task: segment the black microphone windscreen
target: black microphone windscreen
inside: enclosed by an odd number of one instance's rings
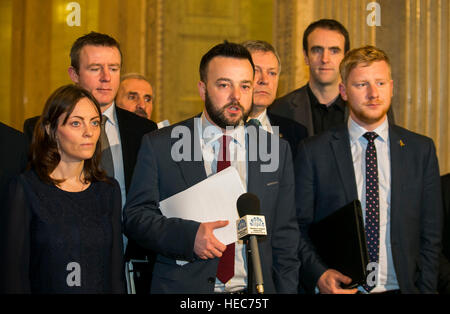
[[[250,193],[244,193],[238,198],[237,203],[237,208],[239,215],[239,217],[243,217],[247,215],[259,215],[260,213],[260,201],[258,197],[254,194]]]

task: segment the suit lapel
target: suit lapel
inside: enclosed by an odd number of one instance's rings
[[[405,176],[401,174],[404,173],[404,169],[407,169],[407,150],[408,148],[406,139],[402,139],[399,135],[395,130],[395,127],[390,125],[389,127],[390,147],[391,171],[391,229],[395,224],[397,220],[398,211],[401,207],[400,203],[401,203],[402,188],[405,183],[404,180]],[[395,230],[395,226],[394,228],[391,230]]]
[[[283,123],[280,120],[279,116],[273,114],[268,111],[267,112],[267,116],[272,127],[276,126],[277,128],[278,126],[278,134],[277,134],[274,129],[274,134],[278,135],[281,138],[283,138],[289,141],[292,137],[291,133],[292,133],[287,124]]]
[[[134,165],[132,165],[131,158],[130,154],[135,150],[133,146],[134,142],[135,134],[130,133],[130,129],[127,122],[126,116],[122,114],[122,109],[116,106],[116,113],[118,124],[120,140],[121,140],[122,157],[124,172],[124,177],[125,181],[126,191],[128,191],[129,185],[131,181],[132,172],[133,172]]]
[[[257,176],[259,167],[259,160],[255,161],[248,161],[248,176],[247,191],[256,194],[260,191],[262,190],[262,180],[256,180]]]
[[[207,178],[203,160],[202,155],[199,136],[197,134],[197,126],[194,122],[195,118],[191,119],[187,120],[185,125],[190,131],[187,136],[190,136],[191,154],[190,160],[182,160],[177,163],[180,168],[183,177],[188,187],[192,186]],[[171,147],[173,147],[174,143],[181,139],[177,138],[171,138]]]
[[[260,170],[259,172],[261,162],[260,161],[258,157],[257,160],[251,161],[248,157],[249,151],[247,147],[247,157],[248,163],[247,161],[248,170],[247,187],[247,191],[258,195],[260,194],[257,192],[263,191],[263,187],[264,183],[260,176]],[[248,141],[248,136],[247,138],[247,143]],[[258,177],[259,175],[259,179],[258,181]]]
[[[349,134],[348,135],[347,124],[337,130],[332,136],[330,143],[333,151],[339,174],[341,181],[342,186],[345,192],[345,195],[348,202],[358,198],[353,162],[350,145]]]
[[[261,168],[262,162],[258,153],[256,155],[256,160],[252,160],[251,156],[250,151],[253,146],[249,143],[256,143],[256,151],[259,152],[260,134],[261,130],[255,133],[256,137],[253,138],[254,134],[250,132],[246,132],[246,141],[247,167],[247,191],[257,195],[264,195],[265,185],[266,180],[264,180],[264,176],[268,173],[261,172]],[[267,151],[271,151],[271,143],[269,139],[271,134],[267,133]]]
[[[294,116],[297,117],[298,121],[306,127],[310,136],[315,135],[314,130],[312,118],[311,104],[309,98],[307,90],[307,86],[300,89],[298,94],[296,96],[292,101],[295,113]]]

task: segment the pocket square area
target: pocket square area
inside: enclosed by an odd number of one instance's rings
[[[266,186],[270,186],[280,183],[277,181],[272,181],[274,182],[270,182],[266,184]]]

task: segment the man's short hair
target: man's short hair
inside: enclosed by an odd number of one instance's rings
[[[142,75],[138,73],[127,73],[123,75],[122,75],[120,79],[120,83],[128,79],[134,79],[146,81],[151,86],[153,94],[152,97],[153,101],[155,98],[155,91],[153,88],[152,84],[148,78],[143,75]]]
[[[250,52],[243,46],[239,44],[226,41],[223,43],[219,44],[210,49],[202,58],[200,64],[199,70],[200,76],[200,80],[206,83],[207,79],[207,69],[210,61],[214,58],[219,56],[222,57],[226,57],[240,59],[247,59],[250,63],[252,67],[254,74],[254,64]]]
[[[272,52],[275,56],[277,59],[279,67],[279,70],[281,70],[281,61],[277,51],[276,50],[271,44],[265,41],[261,40],[249,40],[242,43],[242,44],[250,53],[258,51],[263,52]]]
[[[120,82],[122,82],[128,79],[133,79],[142,80],[148,82],[151,86],[151,83],[145,76],[138,73],[128,73],[123,75],[122,75],[120,79]]]
[[[343,35],[345,39],[344,48],[344,53],[350,50],[350,41],[348,32],[344,26],[339,22],[333,19],[322,19],[312,23],[308,26],[304,32],[303,37],[303,48],[307,56],[308,52],[308,40],[307,42],[308,37],[315,29],[319,28],[336,31]]]
[[[386,53],[382,50],[373,46],[368,45],[363,47],[353,49],[347,52],[340,64],[340,72],[343,83],[345,84],[350,72],[361,63],[368,66],[374,62],[381,61],[385,61],[389,68],[389,74],[391,77],[391,66],[390,61]]]
[[[92,31],[90,33],[78,38],[73,44],[70,53],[71,65],[75,70],[78,75],[79,71],[80,63],[79,57],[80,59],[80,53],[83,47],[87,45],[97,46],[112,47],[117,48],[120,54],[122,64],[122,54],[119,43],[113,38],[108,35]]]

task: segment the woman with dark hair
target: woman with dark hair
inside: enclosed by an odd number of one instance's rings
[[[125,289],[121,227],[121,195],[118,183],[113,178],[107,178],[103,170],[99,168],[101,147],[98,140],[101,132],[101,113],[99,105],[93,96],[85,90],[75,85],[66,85],[57,89],[46,102],[44,110],[36,126],[31,146],[29,170],[17,177],[10,185],[5,213],[1,220],[2,228],[0,255],[4,265],[0,268],[0,285],[5,292],[12,293],[124,293]]]

